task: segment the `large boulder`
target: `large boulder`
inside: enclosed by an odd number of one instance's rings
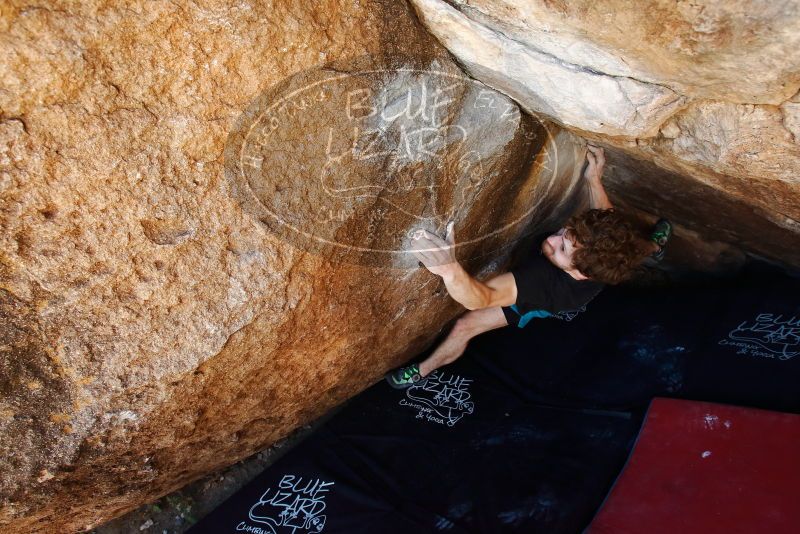
[[[441,279],[420,268],[407,252],[411,232],[420,226],[440,233],[447,221],[456,221],[457,255],[479,279],[503,270],[518,240],[533,227],[558,219],[581,200],[578,173],[583,154],[574,136],[524,114],[510,98],[460,74],[446,50],[423,30],[407,5],[390,0],[303,2],[111,2],[89,0],[33,6],[12,1],[0,10],[2,49],[0,104],[0,350],[0,529],[4,532],[69,532],[87,529],[262,448],[380,379],[384,372],[425,348],[462,308],[448,296]]]
[[[719,2],[654,1],[641,10],[622,0],[553,2],[542,0],[410,0],[424,25],[456,56],[470,74],[514,98],[528,111],[544,114],[575,132],[610,149],[615,163],[607,177],[620,202],[670,217],[703,240],[721,239],[761,257],[800,267],[800,252],[788,244],[797,240],[800,227],[800,9],[798,3],[743,0]],[[712,207],[726,207],[724,218]]]

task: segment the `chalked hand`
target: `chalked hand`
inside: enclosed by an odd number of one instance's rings
[[[412,247],[411,251],[418,260],[421,268],[423,266],[433,273],[442,276],[450,272],[457,263],[454,251],[455,247],[454,222],[450,222],[447,226],[445,238],[443,239],[435,234],[423,229],[416,229],[412,235]]]
[[[586,157],[588,164],[584,173],[584,177],[589,181],[599,182],[603,174],[605,163],[605,156],[603,148],[588,144],[587,149]]]

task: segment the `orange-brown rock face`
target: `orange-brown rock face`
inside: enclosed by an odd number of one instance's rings
[[[405,250],[415,227],[438,231],[454,220],[458,255],[472,273],[483,278],[505,267],[511,247],[528,225],[561,215],[578,197],[577,163],[583,158],[574,137],[523,114],[508,97],[464,77],[403,3],[376,0],[357,2],[105,2],[98,0],[29,7],[14,1],[1,7],[0,174],[0,350],[0,528],[5,532],[69,532],[88,528],[256,451],[378,380],[385,371],[423,349],[462,308],[451,300],[439,278],[416,265]]]

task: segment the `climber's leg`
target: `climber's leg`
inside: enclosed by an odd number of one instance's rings
[[[434,370],[442,366],[453,362],[462,355],[470,339],[484,332],[509,325],[500,306],[466,312],[458,319],[447,337],[428,358],[419,364],[420,373],[422,377],[426,376]]]
[[[434,370],[455,360],[463,354],[469,340],[481,333],[508,325],[507,321],[501,307],[492,307],[479,310],[468,311],[457,320],[447,337],[426,360],[418,364],[416,363],[390,371],[385,377],[391,386],[399,389],[408,387],[418,382]]]

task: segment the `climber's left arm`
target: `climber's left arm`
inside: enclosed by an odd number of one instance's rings
[[[602,183],[602,176],[605,164],[604,148],[588,145],[588,150],[586,156],[588,161],[588,165],[584,173],[584,177],[588,185],[590,209],[614,209],[607,195]]]

